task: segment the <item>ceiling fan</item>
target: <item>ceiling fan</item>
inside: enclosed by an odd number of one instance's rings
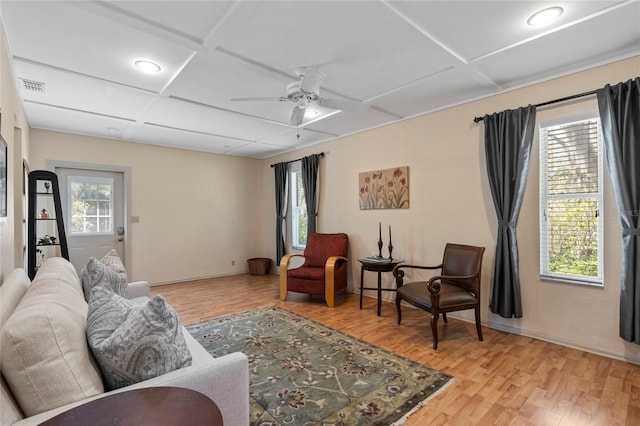
[[[230,98],[231,101],[288,101],[295,104],[292,113],[290,122],[292,126],[300,126],[303,121],[307,107],[311,104],[315,104],[322,107],[339,110],[364,110],[370,108],[369,104],[360,102],[327,98],[320,96],[320,86],[327,75],[317,68],[297,68],[295,72],[299,79],[288,84],[286,88],[286,95],[278,97],[254,97]]]

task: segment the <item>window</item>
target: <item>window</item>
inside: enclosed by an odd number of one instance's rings
[[[305,196],[302,181],[302,175],[299,161],[292,166],[290,174],[290,182],[291,186],[290,190],[291,198],[291,225],[292,247],[296,249],[305,249],[307,240],[307,224],[308,222]]]
[[[114,181],[110,178],[102,178],[78,176],[69,176],[67,181],[68,206],[67,210],[71,219],[71,224],[70,235],[82,235],[113,234],[113,201]]]
[[[603,206],[602,180],[603,172],[602,149],[602,138],[599,118],[595,115],[576,119],[542,123],[540,131],[540,229],[540,258],[541,278],[545,279],[599,286],[603,286],[603,223],[602,216]]]

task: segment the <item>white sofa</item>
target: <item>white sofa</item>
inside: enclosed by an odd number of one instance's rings
[[[82,330],[86,330],[87,305],[77,273],[69,262],[61,258],[52,258],[46,260],[31,283],[23,269],[16,269],[7,277],[0,288],[0,323],[2,339],[0,366],[2,377],[0,405],[1,425],[36,425],[54,416],[86,402],[112,394],[138,388],[158,386],[172,386],[188,388],[203,393],[214,401],[220,409],[226,426],[246,426],[249,422],[249,378],[247,357],[239,352],[216,358],[212,357],[183,327],[183,333],[192,356],[192,365],[145,381],[109,392],[105,392],[100,373],[86,341],[81,335]],[[23,410],[17,401],[25,400],[25,393],[22,389],[19,397],[11,391],[22,381],[29,382],[28,387],[38,380],[48,387],[49,393],[54,388],[59,396],[68,400],[70,394],[81,394],[72,402],[67,401],[61,406],[57,406],[55,394],[46,403],[55,407],[36,414],[33,407]],[[46,324],[33,332],[40,335],[43,328],[48,328],[45,337],[36,339],[43,342],[52,339],[42,347],[24,348],[22,340],[14,338],[9,329],[20,327],[15,318],[21,318],[20,323]],[[32,373],[28,367],[21,369],[16,367],[15,354],[21,352],[34,355],[34,363],[42,363],[44,359],[37,359],[41,353],[46,352],[45,362],[53,367],[46,369],[45,373]],[[145,282],[129,283],[127,298],[149,298],[149,284]],[[25,306],[30,309],[34,317],[27,322],[23,318]],[[34,399],[41,399],[37,389],[30,392]],[[31,416],[25,416],[24,411],[32,411]],[[95,374],[100,378],[95,384]],[[14,321],[9,321],[15,313]],[[57,380],[63,383],[53,384]],[[29,406],[32,401],[27,399]]]

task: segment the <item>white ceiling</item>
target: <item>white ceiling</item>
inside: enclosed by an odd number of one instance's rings
[[[14,70],[31,127],[260,159],[555,77],[640,54],[640,1],[175,1],[1,1],[0,11]],[[315,67],[327,74],[320,95],[328,97],[369,103],[372,107],[365,111],[339,111],[322,119],[305,121],[298,131],[288,124],[294,104],[287,102],[231,102],[230,97],[284,97],[286,85],[296,79],[296,67]],[[532,13],[553,5],[564,7],[564,14],[551,26],[538,29],[525,23]],[[163,67],[156,75],[143,74],[132,65],[136,59],[149,59]],[[45,83],[44,92],[27,91],[23,80]]]

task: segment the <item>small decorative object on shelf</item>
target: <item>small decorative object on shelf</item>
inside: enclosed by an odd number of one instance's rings
[[[392,246],[391,235],[391,228],[389,225],[389,242],[388,246],[389,252],[389,260],[393,260],[392,256],[393,244]]]
[[[379,222],[379,239],[378,244],[379,252],[378,257],[381,258],[382,258],[382,251],[383,243],[381,235],[381,222]]]
[[[48,194],[51,186],[50,182],[46,181],[45,180],[44,185],[45,189]]]
[[[49,218],[49,214],[46,209],[42,209],[40,212],[40,217],[41,219],[45,219]]]
[[[43,245],[51,245],[52,243],[51,239],[48,235],[44,235],[46,236],[40,238],[38,244]]]

